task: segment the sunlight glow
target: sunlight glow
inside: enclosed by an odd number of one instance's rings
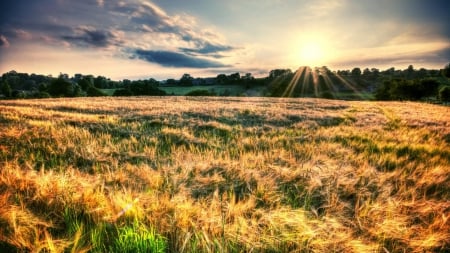
[[[313,43],[307,43],[301,47],[300,56],[301,61],[303,61],[308,64],[313,66],[317,66],[316,64],[323,60],[324,56],[324,53],[322,49],[319,44]]]
[[[333,46],[330,39],[326,38],[325,35],[313,33],[301,33],[295,40],[294,38],[291,46],[293,54],[291,59],[292,63],[298,66],[308,66],[313,67],[326,66],[329,64],[329,60],[333,59],[333,55],[336,50],[333,50]]]

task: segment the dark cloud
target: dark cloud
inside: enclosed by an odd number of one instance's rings
[[[193,48],[195,49],[189,48],[180,48],[183,52],[188,53],[204,54],[205,55],[213,54],[217,55],[217,53],[230,51],[234,49],[236,49],[235,48],[231,46],[219,45],[214,45],[208,42],[206,42],[202,47],[198,48]]]
[[[142,50],[136,50],[135,53],[138,58],[152,63],[156,63],[163,66],[170,67],[176,67],[199,68],[212,68],[225,67],[227,66],[218,62],[187,55],[181,53],[169,51]]]
[[[73,43],[82,46],[86,46],[86,45],[90,46],[99,47],[107,47],[112,45],[117,44],[117,39],[115,35],[109,31],[102,30],[98,30],[93,27],[78,27],[75,31],[75,35],[64,36],[60,37],[68,42]]]
[[[87,48],[94,49],[109,48],[116,51],[118,55],[129,54],[131,59],[138,58],[164,66],[177,67],[208,68],[224,67],[223,63],[213,60],[225,57],[222,55],[234,49],[219,40],[220,36],[210,31],[205,31],[196,24],[195,18],[186,14],[170,15],[150,0],[131,0],[123,1],[101,0],[82,0],[78,1],[64,0],[41,0],[37,1],[21,0],[5,0],[0,2],[0,34],[4,36],[0,42],[0,46],[5,47],[10,44],[19,45],[15,42],[39,43],[57,47],[68,44],[81,49]],[[163,44],[168,45],[170,43],[170,48],[176,47],[180,48],[176,52],[168,50],[159,45]],[[137,48],[145,48],[150,50],[135,50]],[[170,39],[169,43],[162,42],[162,40]],[[156,44],[159,50],[153,50]]]

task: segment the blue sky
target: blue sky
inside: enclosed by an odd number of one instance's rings
[[[57,75],[61,72],[70,74],[81,73],[107,76],[116,79],[128,78],[132,79],[153,77],[158,79],[179,78],[184,72],[196,76],[214,76],[219,73],[250,72],[257,76],[266,74],[273,68],[290,68],[294,70],[301,66],[327,66],[333,69],[349,69],[355,67],[376,67],[382,69],[393,67],[403,69],[411,64],[418,68],[441,68],[450,61],[450,1],[444,0],[235,0],[222,1],[200,0],[79,0],[3,0],[0,4],[0,73],[15,70],[21,72]]]

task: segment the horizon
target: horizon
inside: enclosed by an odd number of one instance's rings
[[[200,78],[214,77],[221,73],[252,73],[256,78],[267,74],[271,69],[288,68],[296,72],[299,66],[325,66],[333,70],[350,70],[354,67],[385,70],[392,67],[402,70],[413,64],[414,68],[441,69],[450,61],[450,24],[446,22],[450,7],[450,2],[442,0],[423,1],[419,0],[371,1],[334,0],[330,1],[286,1],[272,0],[239,2],[235,0],[224,2],[213,2],[205,0],[186,1],[140,0],[117,1],[99,0],[88,0],[81,2],[72,2],[65,0],[44,0],[39,3],[20,0],[0,2],[0,74],[14,70],[21,73],[32,73],[56,76],[60,73],[105,76],[113,80],[154,78],[160,80],[180,78],[184,73]]]
[[[76,75],[80,75],[84,77],[89,76],[97,77],[99,76],[112,80],[110,81],[119,82],[126,80],[135,81],[142,80],[146,80],[153,79],[159,82],[163,82],[171,79],[178,80],[183,76],[177,77],[171,77],[159,79],[154,77],[150,75],[146,75],[142,77],[132,79],[128,78],[118,79],[114,79],[108,76],[104,75],[94,75],[90,73],[73,73],[73,74],[61,72],[57,74],[34,73],[22,72],[15,70],[9,70],[0,74],[0,78],[5,74],[13,72],[31,75],[38,75],[51,77],[56,78],[62,75],[66,75],[70,78],[75,78]],[[356,67],[349,69],[332,69],[327,66],[316,67],[306,66],[302,66],[295,69],[288,69],[295,73],[299,71],[303,71],[303,68],[309,68],[312,70],[316,68],[321,69],[325,67],[329,70],[334,73],[338,73],[340,71],[346,71],[351,72],[353,68],[358,68],[363,72],[366,68],[371,71],[375,68],[371,67],[362,68],[356,66]],[[450,65],[450,62],[444,66],[440,68],[418,68],[412,64],[405,68],[399,68],[392,67],[384,69],[380,69],[376,68],[379,72],[387,71],[392,68],[396,71],[407,71],[409,66],[413,66],[415,71],[419,71],[420,69],[424,69],[428,71],[442,71],[448,65]],[[200,79],[217,78],[217,75],[213,76],[194,76],[189,73],[183,73],[188,74],[195,79]],[[254,78],[265,78],[269,77],[271,69],[266,73],[256,76],[251,73]],[[239,73],[242,78],[246,73],[241,71],[234,71],[236,72],[222,73],[217,74],[223,74],[230,75],[235,73]],[[271,70],[279,70],[283,68],[275,68]]]

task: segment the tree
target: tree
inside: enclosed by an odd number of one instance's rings
[[[91,83],[91,79],[89,78],[84,77],[82,78],[78,81],[78,85],[85,91],[89,90],[87,89],[93,86],[93,83]]]
[[[439,99],[443,102],[450,102],[450,86],[443,86],[439,91]]]
[[[233,74],[230,74],[228,78],[230,82],[239,82],[241,78],[239,73],[237,72]]]
[[[409,65],[407,69],[405,70],[406,78],[410,79],[414,78],[415,71],[413,65]]]
[[[50,85],[48,89],[49,94],[50,94],[54,97],[69,97],[74,96],[75,87],[74,86],[71,82],[61,77],[58,78],[53,80]]]
[[[293,72],[289,69],[274,69],[269,72],[269,78],[273,79],[286,74],[290,74]]]
[[[193,81],[194,79],[191,75],[186,73],[185,75],[184,73],[180,80],[180,85],[185,86],[191,86],[193,85]]]
[[[444,68],[443,73],[445,77],[450,78],[450,63],[448,63]]]
[[[134,94],[128,89],[118,89],[114,91],[113,96],[131,96]]]
[[[104,93],[104,92],[97,88],[92,86],[89,86],[86,91],[86,95],[90,97],[95,97],[106,96],[108,95]]]
[[[361,76],[361,69],[358,67],[356,67],[352,69],[351,74],[353,76],[357,77]]]
[[[224,74],[218,74],[216,78],[216,82],[219,84],[224,84],[228,83],[228,77]]]
[[[370,72],[369,68],[365,68],[363,71],[363,76],[367,76],[366,77],[371,75],[371,70]]]
[[[5,82],[2,82],[1,89],[2,94],[6,97],[8,97],[8,98],[12,96],[12,90],[10,86],[7,81],[3,81]]]
[[[106,77],[101,76],[97,76],[94,80],[94,87],[98,88],[99,89],[109,88],[107,86],[107,82],[108,82],[106,78]]]
[[[434,96],[438,95],[438,88],[440,84],[437,80],[429,78],[427,79],[422,79],[420,82],[421,94],[423,97]]]

